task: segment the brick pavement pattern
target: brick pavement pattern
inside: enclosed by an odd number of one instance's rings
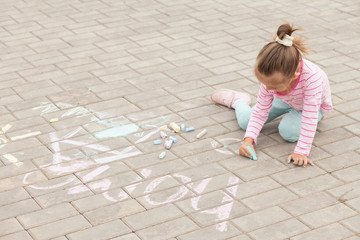
[[[327,239],[360,239],[360,7],[358,0],[311,1],[271,0],[180,0],[1,0],[0,16],[0,240],[56,239],[168,240]],[[210,96],[215,89],[226,88],[248,92],[255,99],[259,85],[253,74],[253,67],[257,53],[273,36],[278,26],[286,21],[306,30],[298,33],[306,39],[313,53],[307,58],[323,68],[330,79],[334,109],[319,124],[310,157],[315,163],[314,167],[300,168],[284,162],[296,144],[282,141],[277,129],[278,120],[266,125],[260,135],[257,148],[258,162],[252,161],[236,154],[245,133],[238,127],[233,110],[211,103]],[[159,127],[173,121],[197,128],[194,132],[167,133],[179,139],[162,159],[157,158],[164,148],[153,143],[159,136]],[[208,134],[197,140],[196,135],[206,127]]]

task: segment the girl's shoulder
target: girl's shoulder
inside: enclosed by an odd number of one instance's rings
[[[303,66],[301,74],[301,79],[304,80],[308,80],[312,79],[317,78],[320,76],[326,76],[326,75],[320,67],[314,63],[306,59],[303,59]]]

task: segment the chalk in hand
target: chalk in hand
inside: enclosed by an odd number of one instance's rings
[[[198,139],[204,136],[207,132],[207,130],[205,129],[203,130],[196,136],[197,138]]]
[[[252,156],[251,155],[251,159],[256,161],[257,159],[256,155],[252,148],[249,146],[247,146],[247,148],[250,152]]]

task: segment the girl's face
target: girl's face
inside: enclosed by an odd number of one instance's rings
[[[267,91],[268,90],[274,90],[278,93],[281,94],[285,94],[291,89],[290,85],[292,81],[293,78],[287,79],[281,73],[277,72],[274,73],[270,76],[266,76],[261,74],[257,71],[255,71],[255,74],[259,81],[265,85]]]

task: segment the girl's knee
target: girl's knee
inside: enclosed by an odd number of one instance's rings
[[[241,117],[243,118],[238,118],[237,120],[238,124],[242,130],[246,131],[249,121],[249,118],[245,117]]]
[[[295,125],[290,123],[291,124],[286,124],[285,122],[281,121],[279,125],[279,133],[284,140],[291,142],[296,142],[299,138],[300,133],[300,129]]]

